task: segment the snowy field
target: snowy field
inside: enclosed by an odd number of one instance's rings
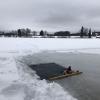
[[[51,83],[49,83],[45,80],[39,80],[39,78],[36,74],[36,73],[32,71],[28,68],[27,64],[32,63],[33,60],[34,62],[34,59],[28,59],[29,56],[29,58],[36,53],[43,52],[60,52],[60,53],[64,52],[69,53],[67,52],[74,53],[89,53],[100,54],[100,39],[53,39],[31,38],[0,38],[0,100],[77,100],[77,99],[73,97],[58,84],[53,82]]]

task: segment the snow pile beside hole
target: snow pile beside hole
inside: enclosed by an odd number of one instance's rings
[[[18,72],[16,65],[16,63],[12,55],[10,54],[5,53],[7,54],[5,55],[0,55],[0,79],[1,81],[5,81],[5,80],[9,82],[10,80],[10,82],[13,81],[20,79],[19,78],[19,76],[17,72]]]

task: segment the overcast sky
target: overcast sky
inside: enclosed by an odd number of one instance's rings
[[[100,30],[100,0],[0,0],[0,29],[5,30],[9,30],[13,29],[24,28],[28,27],[32,29],[33,30],[40,30],[42,29],[50,31],[63,30],[67,30],[72,31],[80,29],[80,28],[82,25],[86,27],[90,28],[90,27],[97,30]]]

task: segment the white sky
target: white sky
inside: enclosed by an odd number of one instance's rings
[[[34,30],[40,30],[42,29],[51,31],[62,30],[68,30],[72,31],[75,30],[79,30],[82,25],[89,28],[91,27],[91,28],[99,30],[100,24],[100,0],[0,0],[0,29],[4,29],[8,30],[21,28],[28,27]]]

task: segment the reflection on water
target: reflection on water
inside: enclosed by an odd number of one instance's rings
[[[64,86],[64,89],[70,92],[74,97],[78,98],[78,100],[100,100],[100,85],[99,87],[100,81],[100,55],[90,54],[74,54],[68,53],[70,54],[66,53],[42,53],[37,55],[37,58],[39,58],[40,63],[45,63],[54,62],[63,66],[67,66],[66,67],[70,65],[74,67],[71,67],[76,70],[79,70],[83,72],[83,74],[81,75],[71,77],[62,79],[63,80],[56,80],[55,82],[59,83],[63,88]]]

